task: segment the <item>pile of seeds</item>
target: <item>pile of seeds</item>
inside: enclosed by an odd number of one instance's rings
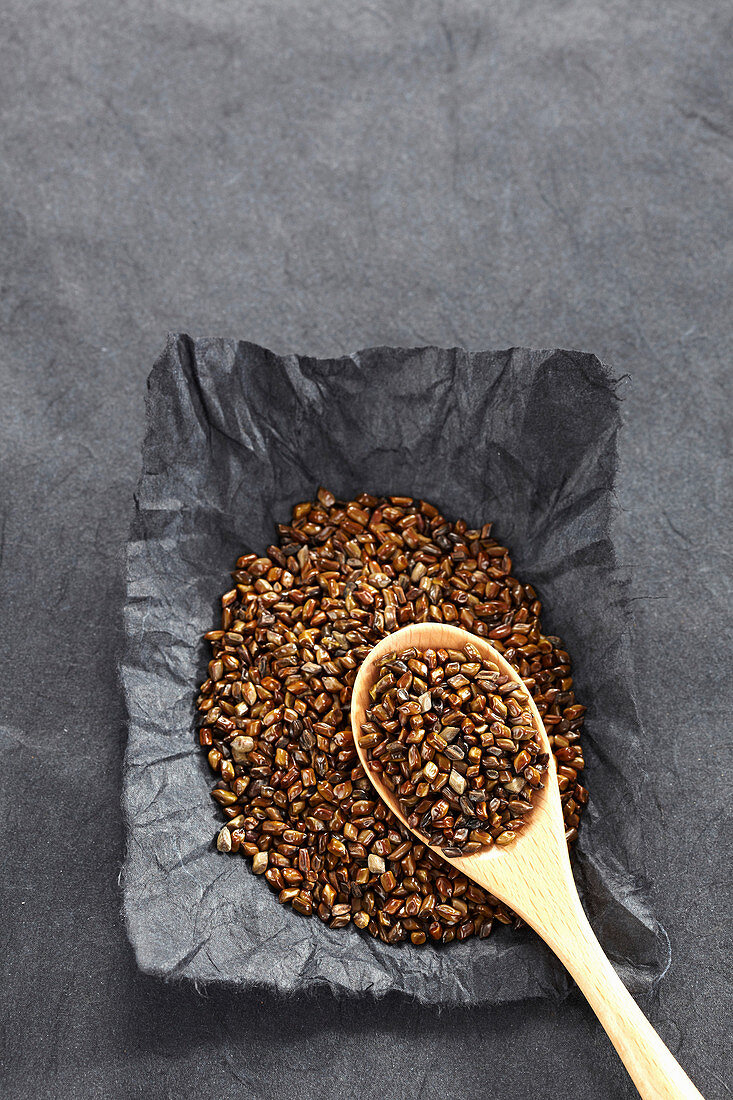
[[[217,838],[219,850],[244,854],[282,901],[339,929],[352,923],[388,943],[442,941],[489,935],[494,921],[510,924],[515,918],[508,909],[417,841],[382,804],[360,765],[350,729],[350,696],[359,665],[376,641],[403,625],[426,621],[451,622],[488,639],[521,674],[544,720],[556,760],[568,841],[574,840],[587,793],[578,778],[584,764],[579,738],[585,708],[574,701],[569,659],[558,638],[541,633],[541,605],[533,588],[514,578],[509,551],[492,538],[490,525],[471,530],[463,519],[450,524],[433,505],[406,497],[379,498],[366,494],[344,503],[322,488],[316,501],[296,505],[291,523],[279,525],[279,540],[261,557],[249,553],[238,559],[231,589],[223,595],[221,627],[206,634],[214,652],[197,703],[202,719],[198,737],[218,778],[212,793],[226,821]]]
[[[534,791],[539,787],[550,756],[543,752],[524,690],[469,643],[464,650],[408,649],[381,659],[360,736],[372,772],[394,793],[409,825],[448,856],[467,855],[493,844],[508,845],[526,823]]]

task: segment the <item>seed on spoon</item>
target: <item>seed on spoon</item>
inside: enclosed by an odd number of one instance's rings
[[[390,653],[380,661],[360,737],[370,768],[396,796],[409,825],[449,856],[466,855],[493,844],[509,845],[523,827],[548,762],[533,725],[526,692],[470,644],[462,650],[411,650],[398,656]],[[418,682],[428,676],[431,686],[426,692]],[[377,858],[369,857],[370,870],[377,874]]]

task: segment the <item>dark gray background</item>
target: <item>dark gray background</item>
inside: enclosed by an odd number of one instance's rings
[[[55,0],[5,0],[0,18],[0,160],[2,531],[0,705],[2,864],[0,911],[0,1089],[8,1097],[443,1097],[453,1094],[624,1098],[633,1094],[612,1050],[576,993],[559,1009],[539,1002],[496,1012],[435,1013],[390,1000],[373,1008],[200,994],[137,975],[119,917],[122,834],[118,791],[125,719],[114,667],[120,646],[121,557],[139,463],[145,378],[168,329],[247,338],[281,350],[331,355],[378,343],[561,346],[589,349],[628,375],[619,490],[621,545],[635,568],[634,668],[661,816],[639,854],[654,884],[654,906],[672,939],[673,962],[648,1013],[708,1098],[730,1096],[727,1009],[729,834],[726,829],[730,694],[724,686],[730,650],[730,337],[724,248],[730,211],[731,118],[725,103],[730,68],[728,4],[699,0],[597,2],[391,3]]]

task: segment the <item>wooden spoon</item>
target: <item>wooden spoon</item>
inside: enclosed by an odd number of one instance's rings
[[[544,752],[550,753],[545,786],[536,792],[526,826],[507,847],[494,846],[473,854],[449,859],[435,846],[432,850],[513,910],[545,940],[577,982],[618,1052],[642,1097],[646,1100],[703,1099],[629,994],[600,946],[582,909],[571,872],[555,765],[544,725],[530,694],[525,688]],[[359,736],[380,660],[387,655],[410,649],[461,649],[469,642],[516,683],[525,686],[518,674],[499,653],[483,639],[458,628],[438,623],[409,625],[385,637],[369,653],[357,675],[352,695],[351,718],[356,748],[369,779],[390,810],[409,828],[393,792],[382,784],[380,776],[371,771]]]

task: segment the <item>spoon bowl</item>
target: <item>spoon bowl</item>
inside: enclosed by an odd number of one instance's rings
[[[531,923],[525,913],[536,880],[535,863],[542,862],[546,874],[551,859],[557,873],[566,873],[572,883],[555,762],[544,725],[530,693],[514,668],[484,639],[447,624],[424,623],[407,626],[384,638],[372,649],[361,666],[352,692],[351,717],[355,743],[360,760],[377,792],[396,817],[409,829],[408,823],[395,795],[370,768],[360,734],[370,702],[369,692],[376,681],[379,664],[388,655],[410,649],[461,649],[469,642],[487,659],[525,691],[543,752],[550,754],[543,786],[535,791],[525,827],[510,844],[503,847],[493,845],[471,855],[447,857],[439,847],[428,845],[439,856],[485,888],[498,899],[508,904],[524,919]]]
[[[391,812],[423,843],[427,843],[418,830],[411,829],[395,795],[371,769],[360,735],[381,659],[411,649],[463,649],[468,642],[487,660],[524,689],[542,750],[550,755],[543,786],[535,791],[525,825],[512,842],[504,846],[492,845],[469,855],[449,857],[437,846],[429,845],[433,852],[513,909],[527,923],[546,941],[575,979],[611,1039],[644,1100],[703,1100],[698,1092],[626,990],[595,937],[580,902],[571,872],[555,764],[545,727],[527,686],[513,667],[486,640],[457,627],[441,623],[411,624],[383,638],[369,653],[360,667],[352,692],[351,719],[355,746],[367,776]]]

